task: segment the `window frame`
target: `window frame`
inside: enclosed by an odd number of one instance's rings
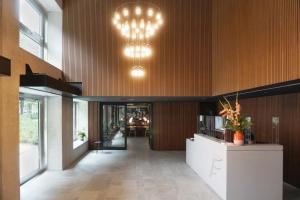
[[[73,99],[73,143],[77,141],[78,140],[77,136],[77,132],[78,124],[77,124],[78,110],[79,102],[78,101],[74,101]]]
[[[45,49],[47,48],[47,44],[45,40],[46,39],[45,34],[46,36],[46,30],[47,14],[45,10],[43,8],[37,1],[33,0],[24,0],[25,1],[37,12],[40,14],[42,19],[41,20],[40,24],[41,30],[41,35],[33,31],[21,22],[19,15],[19,23],[20,26],[19,33],[25,34],[24,35],[38,44],[41,48],[41,52],[39,56],[38,57],[44,60],[46,56],[45,53]],[[25,50],[29,52],[28,50],[23,48]],[[19,12],[19,14],[20,16],[21,12]],[[19,41],[19,46],[20,44],[20,39]]]
[[[29,174],[23,177],[19,177],[20,179],[20,185],[24,184],[39,174],[40,174],[46,170],[47,166],[47,149],[46,151],[47,146],[47,142],[46,140],[47,134],[45,130],[46,122],[45,118],[46,114],[46,109],[45,111],[46,105],[46,98],[40,96],[22,93],[20,93],[19,101],[22,100],[33,101],[37,101],[38,103],[38,116],[39,114],[38,121],[38,138],[39,144],[38,144],[39,164],[39,168],[35,170],[34,170]],[[19,134],[19,138],[20,140],[20,136]],[[19,144],[20,146],[20,142],[19,140]],[[20,164],[19,162],[19,166],[20,168]]]

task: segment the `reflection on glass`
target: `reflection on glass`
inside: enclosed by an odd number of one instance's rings
[[[20,154],[19,158],[20,164],[20,176],[21,180],[25,179],[33,175],[36,171],[40,169],[40,147],[39,149],[40,141],[40,104],[38,100],[32,100],[22,99],[19,101],[20,111],[19,109],[20,125]]]
[[[36,42],[21,32],[20,33],[20,47],[28,51],[34,55],[38,57],[40,57],[42,53],[42,47]]]
[[[41,33],[42,15],[28,2],[30,1],[24,0],[20,0],[20,22],[30,29],[32,31],[38,34],[42,34]]]
[[[125,141],[126,143],[125,126],[126,128],[125,111],[125,105],[103,105],[103,147],[106,148],[125,148],[126,146]]]
[[[276,144],[280,144],[279,133],[279,117],[272,116],[272,143]]]

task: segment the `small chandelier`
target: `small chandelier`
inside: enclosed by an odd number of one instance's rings
[[[159,8],[154,5],[150,4],[132,3],[127,3],[119,7],[116,11],[113,18],[113,24],[119,31],[123,37],[129,40],[146,40],[152,38],[163,23],[163,19],[161,14]]]
[[[131,74],[133,77],[140,78],[145,76],[145,72],[143,67],[139,65],[138,66],[134,66],[131,71]]]

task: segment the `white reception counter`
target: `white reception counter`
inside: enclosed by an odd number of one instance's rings
[[[187,139],[186,142],[186,162],[222,199],[227,200],[282,200],[283,182],[283,146],[270,144],[258,144],[252,145],[236,146],[231,143],[225,143],[221,140],[201,134],[194,134],[194,141]]]

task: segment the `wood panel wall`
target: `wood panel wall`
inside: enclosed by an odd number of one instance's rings
[[[212,11],[212,77],[213,75],[212,91],[213,95],[217,95],[274,83],[300,78],[300,0],[213,0]]]
[[[89,145],[89,149],[96,149],[100,147],[93,142],[98,141],[100,141],[100,102],[89,102],[88,109],[88,118],[89,116],[88,125],[88,129]]]
[[[177,102],[167,103],[153,103],[153,138],[154,136],[153,149],[156,150],[185,150],[185,142],[186,138],[192,137],[197,130],[197,124],[198,102]]]
[[[138,80],[131,77],[129,73],[133,64],[122,55],[123,40],[112,25],[112,17],[116,8],[128,0],[64,0],[63,28],[64,35],[63,42],[63,70],[67,81],[83,81],[83,94],[87,96],[206,96],[211,94],[211,0],[148,0],[161,8],[165,22],[152,44],[154,51],[154,55],[149,61],[144,63],[146,74],[145,78]]]
[[[274,141],[275,136],[275,132],[272,128],[272,116],[279,117],[279,141],[284,147],[284,181],[288,183],[296,186],[300,188],[300,173],[299,169],[300,165],[300,158],[299,154],[300,150],[300,132],[299,134],[300,126],[300,93],[295,93],[297,94],[292,94],[246,99],[241,100],[242,112],[245,113],[251,117],[253,124],[252,130],[255,134],[256,140],[260,142],[271,143]]]

